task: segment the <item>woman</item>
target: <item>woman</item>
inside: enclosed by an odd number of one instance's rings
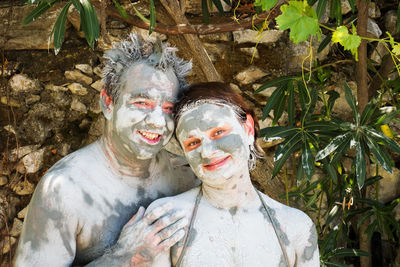
[[[253,167],[260,150],[256,149],[255,140],[258,129],[257,120],[253,112],[239,96],[226,84],[213,82],[193,85],[185,92],[176,108],[176,136],[193,171],[202,182],[200,186],[177,196],[158,200],[147,209],[171,201],[175,208],[185,210],[188,222],[185,237],[169,251],[157,256],[153,266],[205,267],[260,266],[305,266],[310,267],[319,266],[319,258],[316,230],[310,218],[302,212],[273,200],[255,189],[250,181],[249,168]]]

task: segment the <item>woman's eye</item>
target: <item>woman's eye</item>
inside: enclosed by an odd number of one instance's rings
[[[196,141],[193,141],[188,144],[189,147],[194,146],[200,143],[197,139]]]
[[[224,130],[220,129],[221,130],[216,130],[218,131],[214,132],[214,136],[218,136],[224,133]]]

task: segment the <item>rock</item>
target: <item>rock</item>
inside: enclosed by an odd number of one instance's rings
[[[26,155],[31,153],[39,148],[39,145],[27,145],[29,146],[25,146],[13,149],[13,151],[12,149],[8,158],[9,161],[14,162],[19,159]]]
[[[5,176],[0,176],[0,186],[6,185],[8,182],[8,178]]]
[[[93,74],[93,70],[91,66],[88,64],[78,64],[74,66],[76,67],[75,68],[86,74],[91,75]]]
[[[85,105],[76,98],[72,98],[74,99],[72,100],[70,109],[73,110],[77,111],[81,113],[85,113],[85,114],[87,113],[87,109]]]
[[[400,220],[400,205],[397,205],[394,210],[394,214],[395,214],[394,218],[397,222],[398,221]]]
[[[30,79],[27,75],[23,74],[14,74],[9,81],[9,84],[12,90],[12,92],[17,94],[23,92],[37,93],[41,91],[43,89],[42,88],[38,80],[34,80]]]
[[[59,154],[59,155],[64,157],[64,156],[68,155],[70,151],[71,145],[66,143],[62,143],[57,146],[57,154]]]
[[[236,93],[241,94],[242,94],[242,92],[239,87],[239,86],[233,83],[230,83],[230,86]]]
[[[4,236],[4,239],[0,241],[1,254],[4,254],[2,255],[9,253],[11,249],[16,242],[17,241],[16,238],[7,236]]]
[[[375,2],[370,1],[369,3],[369,7],[368,14],[370,18],[377,18],[381,17],[381,12],[379,8],[376,4]]]
[[[352,111],[345,98],[345,95],[343,85],[336,87],[334,86],[328,87],[328,90],[334,90],[340,94],[340,97],[336,100],[332,110],[332,114],[335,116],[339,117],[343,120],[350,121],[352,120],[353,115]],[[350,82],[347,82],[353,93],[356,98],[357,98],[357,86],[356,82],[352,81],[348,81]],[[339,78],[340,79],[335,79],[338,81],[342,80]]]
[[[2,162],[4,161],[0,161],[0,175],[2,175],[9,176],[11,172],[9,164],[6,164]]]
[[[80,130],[81,129],[85,129],[89,127],[87,126],[89,126],[91,122],[90,120],[85,118],[86,119],[83,119],[79,125]]]
[[[0,188],[0,218],[2,218],[0,221],[0,230],[4,229],[5,223],[3,222],[8,221],[10,221],[15,217],[16,213],[16,207],[21,203],[20,199],[13,196],[9,190],[5,190]]]
[[[100,66],[96,66],[93,70],[94,74],[96,74],[98,77],[103,78],[102,68]]]
[[[20,220],[16,218],[14,218],[14,219],[11,231],[10,230],[10,235],[14,237],[18,237],[21,234],[22,230],[23,222]]]
[[[69,85],[68,84],[68,89],[74,94],[82,96],[86,95],[88,93],[86,88],[80,84],[78,83],[73,83]]]
[[[57,107],[62,108],[69,108],[71,103],[72,99],[69,93],[70,92],[58,91],[52,91],[50,94],[51,99],[52,103],[57,103]],[[69,89],[67,88],[66,88],[67,90]]]
[[[1,97],[0,102],[5,105],[12,106],[10,107],[15,107],[19,108],[21,106],[18,102],[17,100],[10,98],[8,100],[6,96],[2,96],[4,97]]]
[[[41,100],[39,99],[41,99],[39,95],[35,95],[31,94],[32,95],[27,96],[25,99],[26,104],[29,105],[37,102]]]
[[[383,169],[381,166],[378,166],[378,174],[384,178],[379,181],[379,201],[383,203],[389,202],[399,197],[400,193],[400,170],[394,167],[393,166],[392,174]],[[375,185],[367,187],[367,193],[369,197],[375,199],[375,191],[376,193]],[[371,163],[370,168],[370,173],[376,173],[376,165]]]
[[[131,32],[135,32],[141,36],[145,41],[150,40],[155,40],[158,38],[159,38],[163,41],[165,41],[169,38],[164,34],[161,34],[153,31],[151,35],[148,34],[149,31],[147,29],[143,29],[135,27],[134,27]]]
[[[221,59],[223,59],[225,58],[225,54],[224,52],[228,50],[228,46],[224,44],[214,43],[205,43],[203,44],[212,62],[215,62]]]
[[[379,27],[379,26],[374,20],[370,19],[368,19],[367,30],[368,33],[372,34],[373,39],[374,38],[378,38],[382,35],[382,31]]]
[[[100,107],[99,100],[96,96],[95,98],[93,98],[89,106],[89,111],[90,111],[96,114],[100,114],[102,111]]]
[[[0,76],[2,76],[6,78],[8,78],[12,75],[16,73],[19,69],[21,64],[19,62],[9,61],[8,61],[6,65],[5,63],[1,69],[0,67]]]
[[[42,167],[43,163],[43,157],[45,149],[43,147],[42,149],[32,152],[27,155],[23,157],[21,161],[26,171],[26,173],[35,173]]]
[[[74,70],[72,71],[65,71],[65,76],[67,79],[81,83],[83,83],[87,85],[89,85],[92,83],[93,79],[85,75],[78,70]]]
[[[350,5],[348,0],[341,0],[341,11],[342,15],[345,15],[352,11],[352,9]]]
[[[259,59],[260,56],[259,55],[258,49],[256,47],[252,47],[250,48],[240,48],[240,52],[241,51],[246,54],[252,57],[253,59],[253,55],[255,59]]]
[[[26,215],[28,207],[27,205],[25,208],[18,212],[17,217],[20,219],[24,219]]]
[[[283,31],[271,29],[262,33],[262,37],[263,38],[259,39],[258,34],[258,32],[253,30],[248,29],[246,30],[238,31],[234,31],[233,34],[233,38],[235,42],[239,44],[244,43],[254,43],[265,44],[274,43],[278,41],[282,36],[283,35]]]
[[[0,8],[0,29],[2,29],[2,34],[0,34],[0,44],[3,44],[1,49],[8,50],[35,50],[39,49],[46,50],[53,47],[53,42],[49,42],[49,37],[53,29],[54,24],[65,4],[64,2],[56,2],[53,6],[46,11],[44,16],[40,16],[30,23],[26,25],[22,24],[23,19],[28,16],[37,5],[12,5],[12,12],[9,12],[10,8],[6,5]],[[5,29],[10,29],[5,35]]]
[[[51,83],[50,84],[46,84],[45,87],[46,90],[57,91],[68,91],[68,88],[63,86],[57,86]]]
[[[16,134],[14,127],[11,125],[7,125],[3,127],[5,130],[13,134]]]
[[[104,131],[105,119],[102,115],[99,115],[95,121],[92,124],[89,130],[89,135],[96,137],[96,138],[101,136],[102,135]]]
[[[29,195],[33,194],[35,186],[27,180],[24,180],[19,182],[12,188],[14,192],[18,195],[22,196],[25,195]]]
[[[379,65],[383,62],[382,61],[383,57],[389,53],[384,43],[379,41],[375,49],[372,53],[370,57],[374,62],[374,64]]]
[[[235,76],[235,79],[242,85],[246,85],[252,83],[257,80],[267,75],[267,73],[257,67],[252,65],[253,66],[251,66],[243,71],[242,71]]]
[[[232,41],[233,37],[231,32],[227,32],[229,33],[217,33],[213,34],[201,35],[199,37],[202,41],[211,42],[227,42]]]
[[[95,82],[91,84],[91,87],[95,89],[96,91],[101,92],[101,91],[103,88],[102,80],[99,80],[95,81]]]
[[[384,17],[384,24],[387,32],[388,31],[391,35],[395,35],[396,33],[397,14],[397,13],[395,10],[391,10],[387,12]]]
[[[258,93],[260,95],[262,95],[269,98],[275,90],[278,87],[269,87]],[[253,84],[252,86],[255,92],[262,84]]]

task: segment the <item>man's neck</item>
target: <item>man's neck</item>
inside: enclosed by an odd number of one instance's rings
[[[211,186],[204,183],[202,185],[203,194],[206,201],[212,205],[218,208],[222,208],[229,209],[233,208],[238,209],[247,207],[255,205],[255,203],[258,204],[258,199],[257,194],[251,182],[250,177],[248,171],[241,173],[236,175],[230,179],[224,184],[219,186]]]
[[[103,150],[114,172],[124,176],[130,177],[145,178],[149,177],[150,173],[150,167],[153,159],[147,159],[143,160],[139,159],[133,154],[126,151],[122,149],[117,149],[110,135],[103,135],[100,140],[101,147]]]

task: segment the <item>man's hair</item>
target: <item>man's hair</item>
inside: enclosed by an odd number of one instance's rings
[[[165,71],[171,67],[178,80],[180,89],[187,86],[185,76],[189,74],[192,68],[192,62],[184,60],[175,55],[177,48],[169,46],[169,43],[162,43],[158,37],[155,41],[145,41],[137,34],[133,34],[128,35],[128,39],[113,45],[113,48],[105,52],[104,57],[105,59],[103,71],[103,83],[106,94],[111,97],[112,101],[115,103],[118,99],[121,89],[125,85],[121,83],[124,73],[134,64],[140,62],[148,64],[159,70]]]

